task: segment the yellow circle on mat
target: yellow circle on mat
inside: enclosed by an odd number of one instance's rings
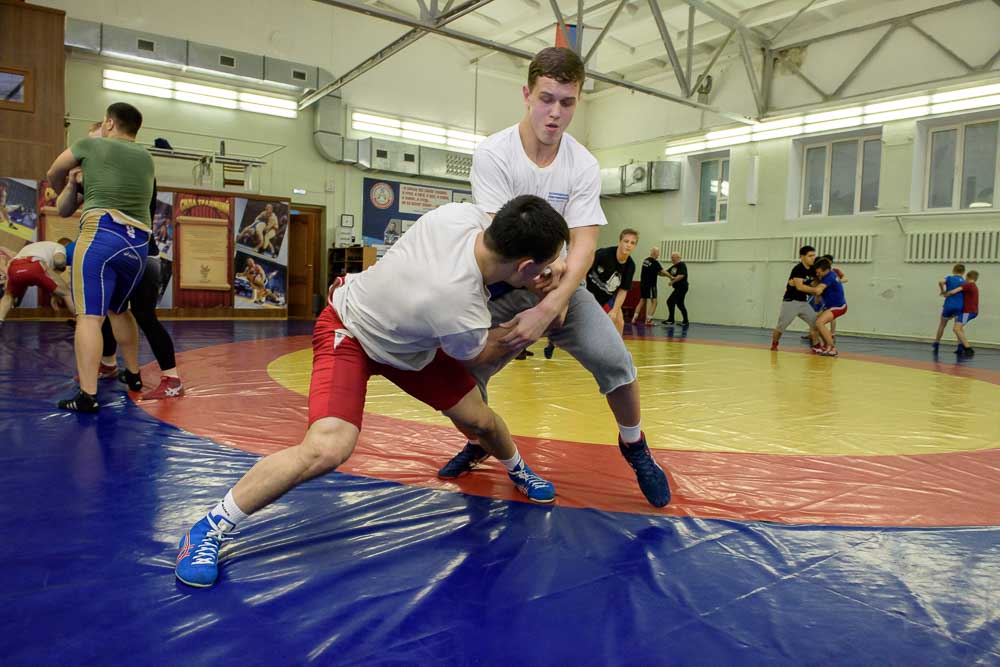
[[[627,342],[639,371],[643,426],[651,446],[664,449],[754,453],[837,456],[912,455],[1000,448],[1000,422],[995,411],[1000,402],[1000,385],[933,371],[851,359],[838,359],[741,347],[646,340]],[[544,360],[537,345],[537,356],[512,363],[489,382],[490,401],[515,435],[583,442],[614,444],[617,432],[615,422],[591,375],[566,353],[557,348],[554,360]],[[378,376],[368,386],[366,411],[429,424],[449,424],[448,420]],[[274,380],[289,389],[307,395],[311,364],[311,348],[276,358],[266,369]]]

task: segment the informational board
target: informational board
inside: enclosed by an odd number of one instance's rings
[[[228,279],[229,253],[229,243],[228,222],[224,220],[186,216],[178,216],[175,221],[181,226],[180,243],[181,260],[179,283],[180,289],[191,289],[229,291],[232,287]]]
[[[426,213],[447,203],[471,201],[472,197],[471,191],[378,179],[364,178],[363,200],[362,241],[364,245],[381,246],[389,247],[405,233],[414,222]]]

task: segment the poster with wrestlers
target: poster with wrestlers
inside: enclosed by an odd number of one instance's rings
[[[471,201],[472,191],[370,178],[365,178],[363,188],[364,194],[362,228],[362,241],[364,245],[380,246],[383,251],[396,242],[412,225],[422,215],[445,204],[457,201]]]
[[[287,309],[287,269],[284,265],[238,250],[234,259],[234,306],[238,309]]]
[[[173,215],[174,192],[157,192],[156,201],[152,224],[152,236],[159,252],[160,271],[159,275],[157,308],[164,309],[169,309],[173,307],[173,268],[175,233]]]
[[[234,243],[235,247],[234,268],[234,307],[240,309],[263,309],[286,308],[287,270],[288,245],[286,238],[289,225],[289,203],[284,201],[272,201],[242,198],[235,198],[234,203]]]
[[[235,240],[237,249],[264,258],[283,264],[287,264],[287,249],[285,239],[289,224],[289,203],[282,201],[269,201],[235,198],[235,221],[236,235]]]
[[[38,216],[38,185],[37,181],[0,177],[0,271],[5,271],[8,258],[13,256],[24,246],[37,240]],[[21,308],[33,308],[39,306],[35,289],[29,289],[21,303]]]
[[[38,181],[0,177],[0,230],[3,234],[0,238],[0,245],[7,247],[18,244],[14,239],[19,239],[22,245],[26,242],[32,242],[37,239],[38,217]]]

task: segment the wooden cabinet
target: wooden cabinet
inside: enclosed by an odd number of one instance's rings
[[[359,273],[375,263],[377,249],[373,247],[331,247],[328,252],[328,276],[327,285],[331,284],[336,277],[350,273]]]

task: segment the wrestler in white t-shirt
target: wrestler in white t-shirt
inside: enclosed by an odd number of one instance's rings
[[[490,213],[515,196],[530,194],[544,199],[565,217],[571,236],[566,259],[553,264],[550,276],[536,281],[534,287],[541,297],[526,290],[498,290],[489,305],[494,321],[511,329],[499,342],[521,351],[544,335],[550,337],[549,358],[556,345],[570,354],[592,373],[600,390],[604,394],[618,426],[620,451],[635,471],[640,487],[650,504],[660,508],[671,500],[667,477],[651,455],[642,431],[636,367],[611,319],[581,285],[594,260],[600,226],[608,224],[600,206],[600,171],[596,159],[566,131],[577,108],[586,72],[582,60],[570,49],[550,47],[536,54],[528,68],[527,84],[521,89],[526,112],[519,124],[496,133],[481,142],[474,153],[471,180],[474,201]],[[488,453],[471,438],[464,449],[438,471],[441,478],[456,478],[466,474],[487,458]],[[476,370],[477,379],[482,386],[502,367],[503,359],[492,367]]]
[[[57,264],[64,268],[66,264],[66,250],[64,246],[58,243],[49,241],[40,241],[26,245],[16,254],[15,259],[28,259],[33,258],[43,261],[50,270],[57,266],[56,257],[57,255],[61,256],[61,260]]]
[[[519,132],[519,125],[514,125],[490,136],[479,145],[474,155],[471,180],[475,201],[488,213],[494,213],[515,195],[532,194],[547,200],[565,219],[570,229],[608,224],[600,205],[600,171],[596,158],[571,135],[563,133],[555,159],[548,166],[540,167],[526,155]]]
[[[334,293],[333,304],[343,322],[371,359],[404,370],[420,370],[432,361],[438,347],[454,359],[467,360],[476,357],[485,345],[491,322],[487,292],[474,253],[476,237],[490,225],[491,217],[473,203],[452,203],[425,214],[406,234],[406,243],[397,243],[374,265],[348,282]]]

